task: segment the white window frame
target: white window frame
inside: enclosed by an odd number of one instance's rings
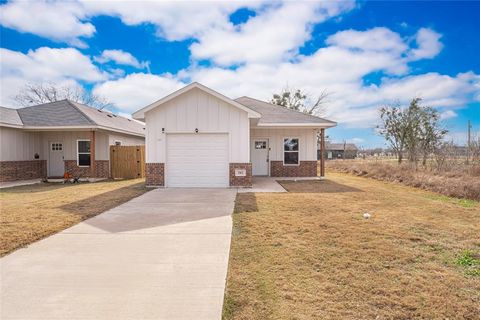
[[[300,164],[300,149],[301,151],[300,144],[300,138],[298,137],[292,136],[294,137],[283,137],[282,142],[282,161],[284,166],[299,166]],[[285,151],[284,148],[285,139],[297,139],[298,141],[298,150],[296,151]],[[298,152],[298,163],[296,164],[286,164],[285,161],[285,152]]]
[[[76,142],[76,147],[77,155],[76,153],[77,162],[77,166],[80,167],[90,167],[91,161],[91,140],[89,139],[77,139]],[[82,141],[86,141],[90,142],[90,152],[79,152],[78,143]],[[79,162],[79,155],[82,154],[90,154],[90,164],[88,165],[80,165]]]

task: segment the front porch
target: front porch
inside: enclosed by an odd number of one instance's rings
[[[322,151],[325,147],[325,128],[270,128],[266,129],[257,127],[250,130],[250,156],[252,167],[252,177],[291,177],[295,178],[302,177],[325,177],[325,160],[323,152],[318,153],[318,145]],[[320,153],[320,159],[317,158]]]

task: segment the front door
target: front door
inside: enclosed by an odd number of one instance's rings
[[[269,152],[268,139],[254,139],[251,144],[251,149],[252,171],[252,175],[257,176],[268,176],[269,158]]]
[[[53,177],[62,177],[64,174],[64,170],[63,147],[63,142],[49,142],[49,151],[48,172],[48,176]]]

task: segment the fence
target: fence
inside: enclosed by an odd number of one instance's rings
[[[126,179],[133,178],[141,178],[145,177],[145,146],[110,146],[111,178],[122,178]]]

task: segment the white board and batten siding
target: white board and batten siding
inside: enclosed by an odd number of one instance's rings
[[[112,133],[108,135],[108,145],[115,145],[117,141],[118,143],[119,141],[122,146],[134,146],[143,145],[145,144],[145,140],[143,137],[139,137],[128,135],[117,133]]]
[[[37,153],[42,156],[42,140],[41,133],[37,132],[28,132],[14,128],[0,127],[0,161],[21,161],[34,160],[34,155]],[[40,159],[45,159],[45,157],[41,157]]]
[[[229,104],[210,94],[196,88],[182,94],[158,107],[146,112],[145,116],[146,128],[146,163],[165,163],[165,172],[166,186],[203,186],[228,186],[228,169],[229,163],[249,163],[249,121],[247,112]],[[203,176],[210,176],[203,181]],[[194,133],[197,128],[199,133]]]
[[[195,129],[198,129],[199,134],[206,133],[219,133],[228,134],[229,150],[229,162],[239,162],[243,163],[249,161],[249,121],[247,112],[230,105],[213,96],[206,93],[198,89],[193,89],[158,107],[148,111],[145,118],[146,122],[146,141],[147,163],[165,163],[166,159],[166,141],[168,134],[181,133],[195,133]],[[166,133],[161,133],[163,127]]]
[[[317,161],[317,141],[316,134],[317,130],[311,128],[305,129],[301,128],[295,129],[291,129],[287,128],[283,129],[261,129],[251,129],[251,139],[253,140],[256,138],[260,139],[264,138],[269,140],[269,145],[270,149],[269,154],[269,159],[272,161],[283,161],[283,146],[285,138],[299,138],[299,161]]]

